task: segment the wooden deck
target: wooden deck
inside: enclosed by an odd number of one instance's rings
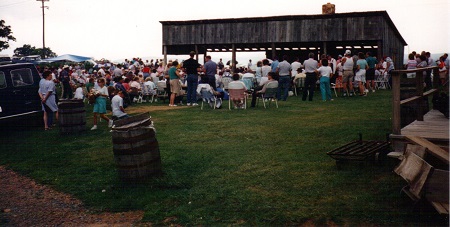
[[[443,114],[437,110],[431,110],[424,115],[424,121],[419,121],[417,120],[408,125],[401,129],[401,134],[397,135],[395,134],[391,134],[390,137],[392,139],[394,147],[394,151],[387,155],[393,157],[399,157],[403,155],[405,148],[405,143],[409,143],[407,137],[413,136],[414,137],[420,137],[425,139],[434,143],[448,152],[449,148],[449,119],[445,118]]]
[[[437,110],[431,110],[426,114],[424,116],[424,121],[417,121],[417,120],[401,129],[401,136],[418,136],[426,139],[432,141],[445,142],[449,143],[449,119],[445,118],[443,114]]]

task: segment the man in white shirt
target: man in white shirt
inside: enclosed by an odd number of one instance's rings
[[[297,56],[295,61],[291,63],[291,76],[294,77],[297,73],[298,69],[302,67],[302,65],[299,61],[299,59]]]
[[[343,76],[342,82],[343,86],[343,92],[344,92],[343,96],[346,97],[349,92],[349,96],[353,96],[354,91],[353,90],[353,83],[354,71],[353,73],[354,63],[353,59],[351,56],[351,52],[350,50],[346,50],[344,57],[342,58]],[[348,91],[347,89],[347,84],[349,89]]]
[[[317,78],[316,69],[318,68],[318,64],[317,60],[314,60],[314,53],[310,52],[308,56],[309,56],[309,59],[304,61],[303,65],[305,69],[305,72],[306,76],[305,81],[302,98],[302,101],[306,101],[309,95],[309,101],[312,101],[316,84]]]
[[[98,73],[101,73],[102,77],[104,77],[106,73],[105,70],[105,66],[103,65],[101,65],[99,71],[98,69]]]
[[[116,66],[113,72],[113,78],[117,77],[121,77],[122,75],[122,71],[120,63],[118,66],[117,64],[117,68]]]
[[[247,66],[247,69],[250,70],[253,64],[252,65],[252,61],[250,58]]]
[[[332,71],[333,75],[336,75],[337,62],[336,59],[334,59],[331,55],[327,55],[327,58],[329,65],[332,69]]]
[[[285,55],[283,57],[283,61],[278,64],[276,72],[279,74],[279,83],[277,95],[277,99],[280,100],[283,96],[282,101],[286,101],[287,99],[290,86],[291,82],[291,64],[287,62],[289,56]]]
[[[123,107],[123,96],[124,98],[123,92],[119,90],[116,95],[112,98],[111,102],[112,112],[113,116],[118,117],[116,118],[121,119],[129,117],[127,113],[126,115],[124,108]]]

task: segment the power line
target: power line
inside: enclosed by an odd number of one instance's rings
[[[45,7],[45,2],[47,2],[50,0],[35,0],[38,1],[42,2],[42,7],[41,5],[42,10],[42,14],[43,30],[43,45],[42,54],[43,56],[41,57],[45,58],[45,11],[46,7],[47,9],[50,7],[46,6]]]
[[[20,4],[32,1],[33,0],[26,0],[28,1],[24,1],[8,4],[4,5],[0,5],[0,8],[4,8],[17,5]]]

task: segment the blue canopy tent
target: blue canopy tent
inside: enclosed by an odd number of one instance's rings
[[[63,61],[78,62],[76,63],[81,62],[88,61],[92,59],[91,57],[77,56],[78,55],[64,54],[66,55],[61,55],[57,57],[53,58],[44,59],[42,60],[50,63],[59,61]]]

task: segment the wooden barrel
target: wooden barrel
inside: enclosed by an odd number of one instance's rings
[[[59,128],[60,134],[69,134],[78,133],[86,130],[86,113],[85,106],[83,100],[63,100],[58,103],[59,121]]]
[[[119,177],[123,181],[130,182],[141,181],[153,176],[158,176],[162,173],[161,168],[161,161],[159,147],[156,137],[156,133],[148,113],[121,120],[115,121],[112,131],[113,150],[115,162]]]

